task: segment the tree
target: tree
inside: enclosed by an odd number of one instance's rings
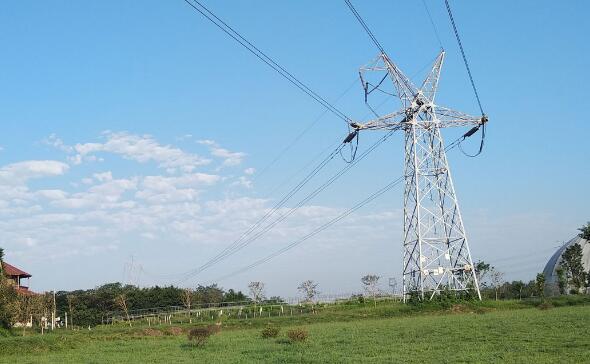
[[[538,273],[536,277],[535,285],[535,289],[538,295],[542,298],[544,297],[544,293],[545,281],[546,279],[544,274],[542,273]]]
[[[3,248],[0,247],[0,275],[3,279],[4,275],[4,270],[3,266],[4,260],[4,252]]]
[[[590,222],[578,229],[580,232],[579,237],[580,237],[586,240],[590,241]]]
[[[72,330],[74,328],[73,324],[74,310],[74,306],[76,302],[76,296],[75,296],[71,294],[67,294],[66,296],[68,308],[70,324],[72,326]]]
[[[566,293],[567,285],[567,278],[565,270],[560,266],[556,268],[556,272],[558,281],[558,285],[560,294],[564,294]]]
[[[494,289],[495,293],[495,299],[497,302],[498,298],[498,291],[503,282],[503,278],[504,274],[496,269],[496,268],[492,267],[490,270],[490,280]]]
[[[2,274],[0,277],[0,327],[9,328],[13,322],[15,314],[15,308],[17,298],[17,294],[13,284]]]
[[[32,315],[34,304],[34,297],[32,296],[22,294],[17,296],[15,303],[14,321],[22,325],[23,331],[23,337],[26,333],[27,322],[28,323]]]
[[[319,293],[319,292],[317,288],[318,284],[311,280],[307,280],[303,282],[298,286],[298,290],[303,294],[305,298],[305,302],[309,302],[312,303],[315,296],[316,297]]]
[[[248,298],[244,293],[240,291],[236,291],[233,289],[229,289],[223,296],[223,302],[243,302],[248,300]]]
[[[126,316],[126,318],[129,324],[129,326],[133,326],[130,319],[127,301],[127,298],[125,294],[119,294],[115,299],[115,303],[119,308],[123,310]]]
[[[268,304],[273,304],[273,305],[285,303],[285,301],[282,297],[278,296],[271,296],[271,297],[265,300],[264,302]]]
[[[475,273],[480,286],[485,287],[486,284],[484,283],[485,277],[492,268],[490,264],[480,260],[475,265]]]
[[[369,274],[364,276],[361,279],[362,284],[364,285],[365,291],[367,291],[373,298],[374,304],[376,308],[376,296],[378,292],[378,282],[380,278],[380,276]]]
[[[249,284],[248,287],[250,291],[250,295],[256,307],[257,304],[261,302],[264,298],[264,283],[263,283],[259,281],[254,281]]]
[[[17,293],[14,286],[10,280],[5,277],[3,268],[4,250],[0,247],[0,327],[9,328],[13,322],[18,310],[18,300]]]
[[[217,286],[217,284],[212,284],[208,286],[204,286],[200,285],[196,288],[195,293],[195,297],[198,302],[202,304],[207,304],[215,306],[217,304],[221,303],[223,300],[224,293],[222,289]]]
[[[581,288],[585,286],[586,276],[582,261],[583,254],[582,253],[582,248],[580,244],[576,243],[567,248],[562,255],[561,265],[565,270],[569,285],[572,285],[574,293],[579,293]]]
[[[522,298],[522,292],[525,286],[525,283],[521,281],[514,281],[511,285],[514,291],[518,293],[518,297],[520,301]]]
[[[187,308],[189,317],[189,323],[192,323],[191,310],[191,306],[193,298],[194,293],[192,289],[191,288],[187,288],[183,290],[183,294],[182,298],[184,306]]]

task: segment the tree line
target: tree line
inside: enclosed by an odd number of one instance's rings
[[[93,289],[69,291],[62,291],[30,295],[17,294],[14,286],[5,276],[0,264],[0,327],[10,327],[14,322],[24,323],[33,321],[36,325],[46,325],[48,320],[55,322],[53,318],[69,316],[68,322],[77,326],[92,326],[104,323],[109,312],[123,312],[128,316],[131,311],[161,307],[182,306],[189,309],[205,306],[217,307],[237,302],[242,302],[255,305],[284,302],[277,296],[266,298],[264,282],[250,282],[248,294],[233,289],[225,290],[215,284],[206,286],[200,285],[195,288],[181,288],[173,286],[140,288],[136,286],[119,283],[108,283]],[[536,296],[544,297],[545,291],[545,276],[540,272],[534,280],[526,282],[518,280],[510,282],[504,281],[504,274],[488,263],[480,261],[474,265],[483,298],[492,299],[519,299]],[[590,272],[584,271],[582,248],[579,244],[573,244],[564,251],[557,269],[559,292],[563,294],[576,294],[590,288]],[[381,294],[378,285],[380,276],[369,274],[360,279],[366,292],[376,303],[376,297]],[[297,287],[306,302],[312,303],[319,294],[318,284],[310,279],[303,282]],[[580,237],[590,241],[590,222],[580,229]],[[0,263],[3,261],[4,251],[0,248]],[[395,282],[389,284],[395,290]]]

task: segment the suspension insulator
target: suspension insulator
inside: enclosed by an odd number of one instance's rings
[[[355,138],[358,133],[358,130],[356,130],[352,132],[344,139],[343,144],[349,143]]]
[[[466,133],[465,133],[463,137],[466,138],[471,136],[476,133],[479,129],[479,126],[476,126],[471,129]]]

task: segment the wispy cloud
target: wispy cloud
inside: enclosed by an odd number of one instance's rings
[[[222,165],[225,166],[236,166],[241,164],[246,155],[245,153],[241,152],[233,152],[227,149],[223,148],[217,143],[215,141],[206,139],[207,140],[198,140],[197,143],[199,144],[208,146],[212,156],[219,158],[223,160]]]

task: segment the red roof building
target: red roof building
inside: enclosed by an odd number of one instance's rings
[[[5,262],[2,262],[2,266],[4,274],[8,279],[12,280],[15,285],[17,292],[24,294],[33,294],[33,292],[29,290],[29,279],[32,275],[24,271]],[[27,285],[23,285],[22,279],[27,279]]]

